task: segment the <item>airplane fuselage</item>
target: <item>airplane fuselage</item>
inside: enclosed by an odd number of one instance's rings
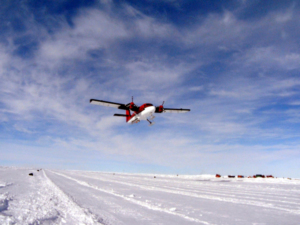
[[[156,108],[156,107],[152,105],[146,105],[145,103],[146,106],[143,105],[139,108],[143,107],[141,111],[140,110],[136,113],[132,114],[132,116],[127,122],[127,123],[132,124],[140,122],[140,120],[144,120],[153,119],[154,117],[153,113],[154,115]]]

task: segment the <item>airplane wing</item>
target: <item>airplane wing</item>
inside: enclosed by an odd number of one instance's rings
[[[93,99],[90,99],[90,103],[92,104],[104,106],[112,107],[120,109],[126,110],[129,108],[124,104],[118,103],[106,101]]]
[[[163,110],[164,112],[175,113],[185,113],[190,111],[190,109],[185,109],[179,108],[181,109],[175,108],[164,108]]]
[[[114,116],[123,117],[127,117],[129,115],[123,114],[114,114]]]

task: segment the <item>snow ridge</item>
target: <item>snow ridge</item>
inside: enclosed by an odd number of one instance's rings
[[[8,206],[8,203],[10,199],[8,196],[7,192],[6,194],[0,194],[0,212],[7,210]]]
[[[73,201],[49,179],[44,171],[40,172],[35,170],[21,169],[2,169],[1,178],[8,180],[14,179],[15,183],[0,181],[0,225],[5,224],[9,225],[14,224],[20,224],[24,225],[35,224],[84,224],[86,225],[101,224],[94,215],[88,212],[88,210],[82,208]],[[33,176],[28,176],[29,171]]]
[[[4,193],[6,194],[0,194],[0,220],[1,224],[11,224],[15,221],[13,219],[8,216],[7,216],[4,214],[1,213],[6,210],[7,210],[9,205],[9,201],[12,200],[8,195],[8,193]]]
[[[95,217],[95,215],[93,215],[87,210],[82,208],[73,201],[49,179],[45,172],[46,171],[43,171],[44,175],[45,176],[47,185],[50,187],[49,191],[51,192],[48,194],[52,196],[51,201],[54,197],[55,198],[59,201],[60,205],[57,205],[58,210],[61,212],[61,216],[66,220],[70,222],[73,221],[74,224],[86,224],[84,225],[102,224]]]

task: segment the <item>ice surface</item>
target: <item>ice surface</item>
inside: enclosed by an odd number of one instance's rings
[[[76,171],[43,170],[39,171],[26,168],[18,168],[0,167],[0,224],[128,224],[132,225],[139,224],[270,224],[299,224],[300,218],[300,181],[295,179],[232,178],[216,178],[212,175],[185,176],[181,175],[125,174]],[[34,176],[28,176],[31,172]]]

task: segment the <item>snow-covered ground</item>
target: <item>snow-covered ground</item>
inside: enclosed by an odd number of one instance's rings
[[[222,178],[215,178],[211,175],[192,176],[129,174],[90,172],[82,171],[34,170],[23,168],[0,167],[0,224],[122,224],[181,224],[262,224],[300,224],[300,180],[251,178],[238,179]],[[34,176],[28,176],[31,172]]]

